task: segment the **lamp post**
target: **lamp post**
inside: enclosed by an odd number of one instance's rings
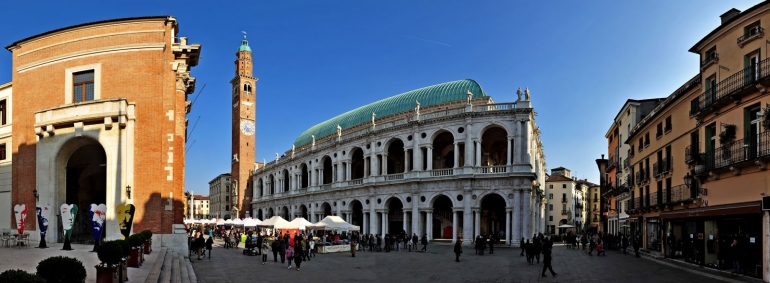
[[[694,176],[687,172],[687,173],[684,177],[684,182],[686,187],[691,190],[691,196],[695,197],[701,195],[707,196],[707,189],[698,187],[697,182]],[[698,192],[696,196],[694,192]]]
[[[131,199],[131,187],[132,186],[128,185],[126,187],[126,192],[128,199]]]

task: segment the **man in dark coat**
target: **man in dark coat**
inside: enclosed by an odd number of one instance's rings
[[[533,244],[533,256],[537,261],[538,264],[540,259],[540,254],[543,249],[542,248],[542,242],[540,238],[536,237],[534,237]]]
[[[523,236],[520,241],[521,255],[521,256],[525,256],[525,241]]]
[[[626,252],[628,245],[628,237],[624,235],[623,234],[621,241],[623,243],[621,243],[624,255],[625,254],[628,252]]]
[[[422,251],[427,252],[427,244],[428,246],[427,234],[425,233],[422,238],[421,240],[421,244],[423,245]]]
[[[493,254],[494,252],[494,244],[496,240],[494,234],[490,234],[489,237],[489,250],[490,248],[489,254]]]
[[[456,262],[459,262],[459,258],[462,252],[462,246],[461,248],[462,240],[463,239],[458,239],[454,247],[454,252],[456,255]]]
[[[740,264],[740,260],[742,256],[741,252],[741,248],[737,238],[735,238],[730,246],[730,249],[733,262],[733,269],[731,273],[732,274],[739,274],[739,276],[742,272]]]
[[[635,252],[635,257],[639,258],[640,257],[639,253],[640,243],[639,239],[637,236],[633,236],[633,243],[632,241],[633,248]]]
[[[533,263],[533,255],[534,251],[533,246],[530,242],[528,238],[526,242],[524,245],[526,253],[526,258],[529,265],[532,265]]]
[[[558,274],[553,271],[551,264],[552,260],[552,255],[551,248],[549,247],[543,251],[544,257],[544,264],[542,272],[542,277],[547,277],[545,273],[548,268],[552,274],[552,276],[556,276]]]
[[[257,255],[261,255],[261,247],[264,240],[264,239],[261,233],[259,233],[257,237],[257,243],[256,247]]]

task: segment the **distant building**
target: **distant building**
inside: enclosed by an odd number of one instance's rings
[[[229,219],[234,218],[230,213],[230,204],[231,176],[228,172],[217,176],[209,182],[209,190],[210,208],[209,212],[212,217],[217,217],[223,219]]]

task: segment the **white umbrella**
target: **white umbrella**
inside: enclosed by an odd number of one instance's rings
[[[269,219],[265,220],[257,226],[273,226],[274,229],[289,229],[293,228],[291,224],[280,216],[274,216]]]

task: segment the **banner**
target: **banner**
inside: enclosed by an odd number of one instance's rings
[[[60,208],[61,215],[62,219],[62,227],[65,233],[65,238],[68,239],[71,237],[71,233],[74,225],[76,216],[77,214],[78,208],[76,204],[62,204]]]
[[[51,212],[50,205],[44,205],[38,204],[36,208],[36,213],[38,222],[40,229],[40,243],[38,248],[47,248],[45,241],[46,234],[49,223],[49,219]]]
[[[94,242],[98,245],[100,242],[103,233],[104,225],[106,218],[106,204],[91,204],[90,207],[89,214],[91,218],[92,225],[92,229]]]
[[[134,205],[130,204],[120,204],[116,206],[116,210],[118,218],[118,222],[121,233],[124,240],[128,237],[131,231],[135,210]]]
[[[14,213],[16,221],[18,234],[21,235],[24,233],[25,226],[27,213],[27,208],[25,204],[18,204],[14,206]]]

